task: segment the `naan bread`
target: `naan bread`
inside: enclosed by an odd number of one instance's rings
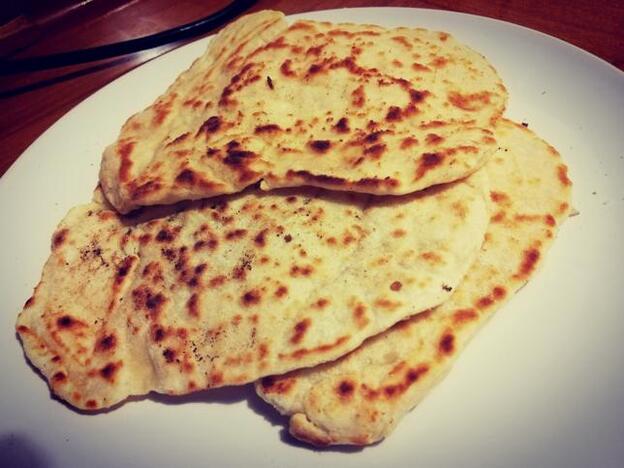
[[[337,361],[278,377],[267,377],[256,385],[258,394],[282,413],[290,416],[290,432],[297,438],[316,445],[341,444],[370,444],[388,435],[404,415],[427,395],[433,386],[444,377],[468,341],[499,307],[521,287],[536,270],[553,240],[557,229],[569,213],[571,184],[567,176],[567,169],[556,150],[522,126],[501,119],[496,128],[496,137],[501,147],[483,170],[489,175],[491,190],[491,221],[484,244],[474,264],[448,301],[431,311],[422,313],[365,342],[361,347]]]
[[[497,147],[489,126],[505,109],[507,94],[499,76],[485,58],[446,33],[404,28],[388,29],[371,25],[339,24],[299,21],[288,27],[281,13],[266,11],[243,17],[224,29],[210,44],[206,52],[153,105],[126,121],[116,142],[105,149],[99,177],[106,196],[121,214],[140,206],[169,203],[236,192],[261,180],[263,190],[304,185],[375,194],[405,194],[465,177],[483,165]]]
[[[19,317],[16,325],[28,357],[49,381],[53,392],[76,407],[93,410],[112,406],[130,396],[153,391],[178,395],[209,387],[248,383],[261,377],[335,359],[358,346],[365,339],[388,328],[398,321],[446,301],[479,251],[488,220],[486,202],[487,178],[477,173],[465,181],[432,188],[424,192],[397,197],[325,192],[319,189],[278,190],[270,193],[250,190],[237,195],[149,210],[127,219],[97,202],[72,209],[53,235],[52,252],[34,294]]]

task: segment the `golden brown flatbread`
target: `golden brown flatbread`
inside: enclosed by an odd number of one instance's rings
[[[380,440],[390,433],[406,413],[422,400],[437,382],[444,377],[468,342],[495,311],[523,285],[541,264],[559,226],[569,214],[571,185],[566,168],[557,151],[525,127],[502,119],[497,125],[495,134],[501,148],[480,172],[486,172],[490,179],[491,219],[482,248],[475,262],[449,300],[436,308],[399,323],[389,330],[365,342],[362,346],[339,360],[310,369],[297,371],[281,376],[264,378],[256,387],[259,395],[282,413],[290,416],[290,432],[297,438],[316,445],[341,444],[365,445]]]
[[[98,201],[74,208],[61,223],[52,238],[52,252],[44,268],[41,281],[16,323],[27,356],[49,381],[53,393],[77,407],[89,410],[109,407],[131,396],[154,391],[171,394],[183,394],[206,388],[247,383],[265,376],[335,359],[358,346],[365,339],[384,330],[400,320],[446,301],[476,256],[488,222],[486,204],[487,178],[477,173],[466,180],[400,197],[382,197],[308,189],[277,190],[269,193],[253,190],[231,196],[145,210],[132,217],[122,217]]]
[[[482,166],[497,146],[489,126],[504,111],[507,94],[499,76],[485,58],[446,33],[415,29],[300,21],[288,26],[280,12],[263,11],[236,20],[213,39],[207,50],[152,106],[128,119],[117,140],[105,150],[99,178],[107,198],[121,214],[143,205],[167,204],[235,192],[262,180],[261,189],[310,185],[337,190],[379,194],[404,194],[463,178]]]

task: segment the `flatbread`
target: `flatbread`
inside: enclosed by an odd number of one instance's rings
[[[280,377],[267,377],[256,385],[258,394],[282,413],[290,416],[290,432],[297,438],[316,445],[341,444],[370,444],[387,436],[408,411],[421,401],[446,374],[470,339],[498,308],[504,303],[524,284],[540,265],[559,225],[565,220],[570,208],[571,183],[567,175],[567,169],[556,150],[523,126],[502,119],[496,126],[496,137],[501,147],[483,170],[489,175],[491,190],[491,219],[484,244],[474,264],[449,300],[433,310],[422,313],[365,342],[361,347],[339,360],[308,370],[297,371]]]
[[[27,356],[48,380],[54,393],[78,408],[90,410],[109,407],[131,396],[154,391],[170,394],[183,394],[206,388],[248,383],[267,375],[334,360],[400,320],[446,301],[478,253],[488,221],[486,204],[487,178],[477,173],[469,179],[401,197],[382,197],[308,189],[277,190],[269,193],[253,190],[232,196],[148,210],[125,219],[98,201],[72,209],[61,223],[52,238],[52,252],[34,294],[18,317],[17,328]]]
[[[206,52],[151,107],[127,120],[117,140],[104,151],[99,178],[107,198],[121,214],[143,205],[165,204],[235,192],[262,180],[261,189],[309,185],[337,190],[379,194],[404,194],[463,178],[482,166],[497,146],[489,127],[504,111],[507,93],[499,76],[485,58],[446,33],[406,28],[388,29],[371,25],[339,24],[299,21],[288,27],[281,13],[265,11],[243,17],[225,28],[210,44]]]

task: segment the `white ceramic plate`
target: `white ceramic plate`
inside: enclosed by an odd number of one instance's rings
[[[376,23],[389,26],[419,26],[447,31],[486,55],[502,75],[511,96],[507,116],[527,123],[562,152],[574,183],[574,204],[581,214],[566,222],[540,273],[486,327],[471,344],[447,379],[418,407],[408,415],[386,442],[360,450],[314,450],[294,444],[282,431],[282,419],[256,398],[250,386],[206,392],[176,399],[157,397],[131,402],[114,411],[96,416],[79,415],[51,397],[43,379],[26,363],[14,331],[14,319],[39,278],[54,227],[70,207],[88,200],[96,181],[100,155],[129,115],[149,104],[206,47],[206,39],[181,48],[128,73],[82,102],[32,144],[0,181],[0,248],[2,269],[0,303],[0,465],[45,467],[257,466],[361,466],[386,465],[488,467],[500,466],[599,467],[624,465],[624,362],[621,344],[624,327],[624,268],[621,239],[624,214],[624,74],[596,57],[557,39],[511,24],[468,15],[429,10],[368,8],[317,12],[298,16],[314,19]]]

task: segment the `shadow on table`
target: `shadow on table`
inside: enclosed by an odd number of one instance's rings
[[[94,65],[81,68],[77,70],[32,82],[25,85],[19,86],[5,90],[0,88],[0,99],[3,99],[17,96],[49,86],[93,73],[131,61],[136,58],[132,55],[118,58]]]

